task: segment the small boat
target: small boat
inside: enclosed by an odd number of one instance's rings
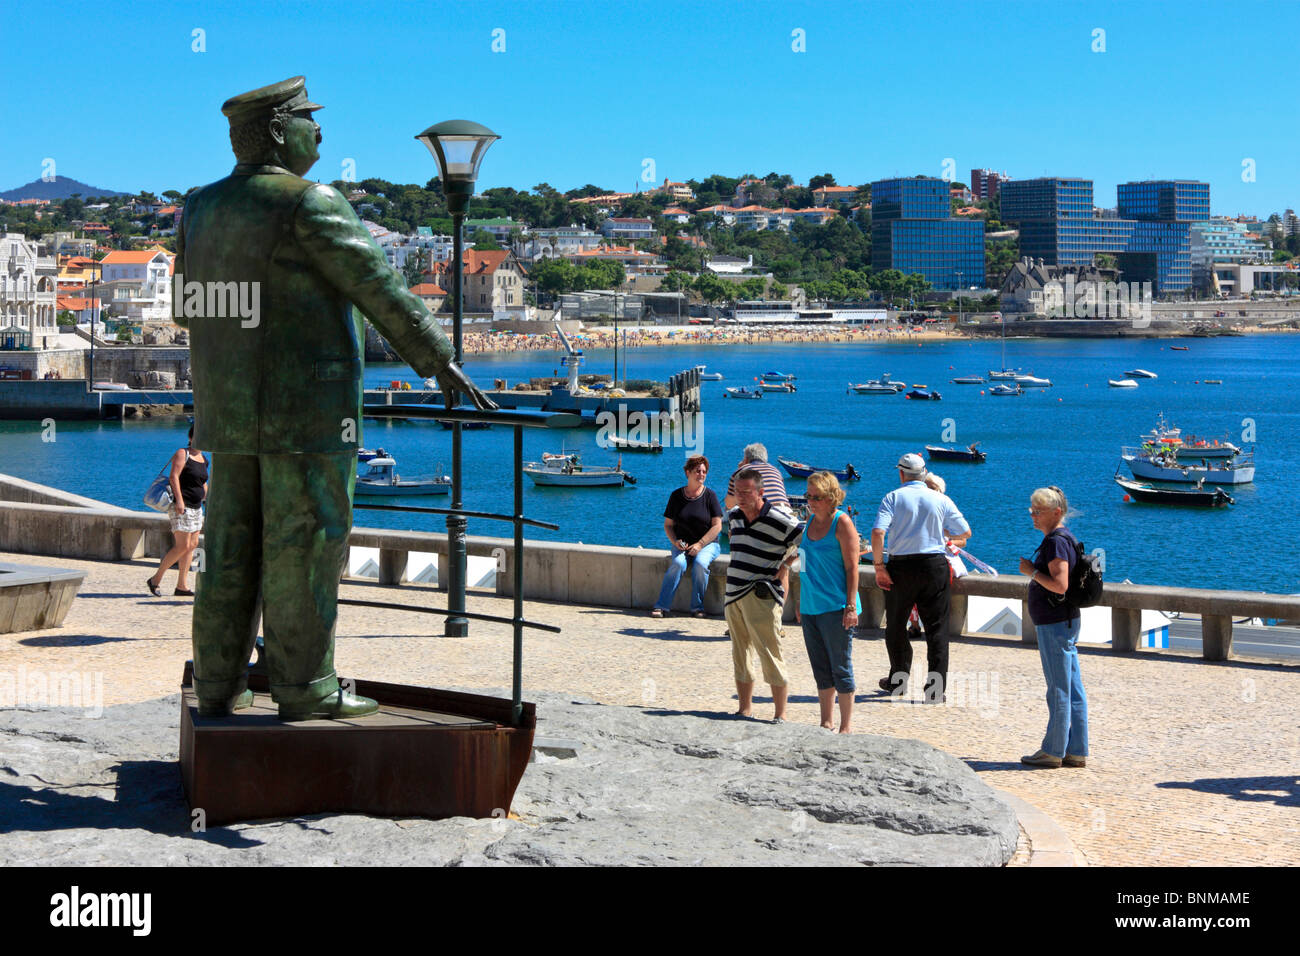
[[[905,394],[905,398],[916,400],[941,400],[941,394],[924,386],[915,386]]]
[[[1188,351],[1190,347],[1182,346],[1170,346],[1170,350]]]
[[[979,463],[985,462],[987,457],[986,453],[978,450],[978,442],[971,444],[965,449],[950,448],[945,446],[925,446],[928,457],[932,460]]]
[[[859,394],[884,394],[893,395],[897,394],[897,390],[893,384],[884,384],[876,382],[867,382],[869,383],[855,384],[850,383],[847,391]]]
[[[988,391],[988,395],[1001,396],[1019,396],[1024,394],[1023,389],[1017,384],[1002,384],[992,385]]]
[[[375,458],[389,457],[382,447],[374,450],[362,448],[358,449],[357,453],[359,462],[367,462]]]
[[[775,371],[766,371],[761,377],[763,382],[792,382],[796,380],[796,376],[792,374]]]
[[[840,481],[855,481],[860,479],[861,475],[856,471],[850,462],[843,470],[815,467],[804,463],[783,458],[778,456],[778,461],[791,477],[800,478],[807,478],[816,472],[825,471],[832,473]]]
[[[764,390],[760,388],[750,389],[743,387],[728,387],[724,389],[726,397],[740,399],[755,399],[762,398]]]
[[[1027,375],[1014,375],[1015,382],[1023,388],[1038,387],[1051,387],[1052,383],[1050,379]]]
[[[621,460],[617,466],[583,466],[578,453],[544,453],[541,462],[523,462],[521,469],[537,486],[574,486],[578,487],[621,486],[626,483],[635,485],[635,479],[621,469]]]
[[[706,366],[700,365],[694,368],[699,374],[700,381],[720,381],[724,379],[722,373],[705,371]]]
[[[795,393],[797,389],[795,385],[789,382],[778,382],[762,381],[759,384],[763,392]]]
[[[359,497],[388,496],[439,495],[450,493],[451,479],[446,476],[421,476],[402,478],[397,474],[395,460],[390,457],[375,457],[366,462],[368,470],[357,476],[354,494]]]
[[[610,447],[621,451],[661,453],[663,449],[661,442],[650,442],[631,439],[621,436],[611,435],[607,440]]]
[[[986,378],[979,376],[964,376],[951,379],[951,383],[955,384],[966,385],[985,384]]]
[[[1143,369],[1138,368],[1133,370],[1125,371],[1124,375],[1129,378],[1145,378],[1154,379],[1158,378],[1157,374]]]
[[[1205,379],[1201,381],[1205,384],[1212,384],[1219,385],[1223,384],[1222,380],[1216,379]]]
[[[1221,441],[1217,439],[1200,439],[1193,435],[1189,435],[1180,442],[1174,449],[1181,458],[1193,461],[1202,458],[1228,458],[1240,454],[1242,449],[1228,441]]]
[[[1147,454],[1142,449],[1124,448],[1121,456],[1135,478],[1178,483],[1195,483],[1203,481],[1219,484],[1244,484],[1253,482],[1255,468],[1252,455],[1244,453],[1212,464],[1207,458],[1200,464],[1188,464],[1180,461],[1177,454]]]
[[[1126,379],[1117,380],[1109,379],[1108,383],[1110,387],[1119,388],[1138,388],[1138,382],[1130,378],[1124,378]]]
[[[1000,380],[1015,380],[1017,376],[1025,374],[1022,369],[1008,369],[1004,368],[1000,370],[989,370],[988,377],[989,381]]]
[[[1203,480],[1194,490],[1186,490],[1160,487],[1147,483],[1127,480],[1116,475],[1114,481],[1130,496],[1136,501],[1142,502],[1207,507],[1217,507],[1235,504],[1235,500],[1218,486],[1209,491],[1203,488]]]

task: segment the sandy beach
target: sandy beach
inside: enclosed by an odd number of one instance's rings
[[[619,330],[619,345],[625,347],[722,345],[790,343],[881,342],[926,342],[965,338],[959,334],[931,329],[914,331],[908,328],[893,326],[885,328],[833,328],[803,329],[748,327],[653,326]],[[553,332],[545,334],[466,332],[463,339],[465,352],[471,354],[531,351],[564,351],[559,336]],[[612,328],[593,327],[572,337],[585,348],[612,348],[614,335]]]

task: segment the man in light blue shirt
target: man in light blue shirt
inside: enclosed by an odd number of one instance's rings
[[[883,497],[872,533],[872,553],[876,582],[886,593],[886,644],[890,665],[890,675],[878,682],[881,689],[901,697],[906,692],[912,661],[912,648],[907,636],[907,623],[912,607],[916,606],[926,634],[928,672],[923,699],[928,703],[942,703],[948,668],[948,647],[947,620],[950,608],[950,569],[946,554],[945,537],[970,537],[970,527],[953,502],[945,495],[925,485],[926,464],[918,454],[907,453],[898,462],[900,486]],[[889,541],[889,561],[884,563],[886,533]]]

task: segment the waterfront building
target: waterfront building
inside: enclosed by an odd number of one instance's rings
[[[996,197],[999,193],[999,185],[1009,179],[1005,172],[997,172],[987,169],[972,169],[970,173],[970,190],[975,199],[990,199]]]
[[[1007,181],[1000,186],[1001,219],[1019,224],[1021,253],[1051,265],[1084,266],[1092,264],[1097,254],[1113,254],[1127,282],[1152,282],[1156,295],[1180,292],[1191,286],[1190,223],[1209,218],[1209,184],[1186,181],[1159,181],[1120,184],[1118,205],[1114,213],[1094,209],[1092,180],[1079,178],[1045,177],[1036,179]]]
[[[1190,244],[1192,263],[1193,283],[1196,288],[1207,291],[1227,291],[1222,288],[1215,290],[1214,270],[1219,266],[1231,264],[1248,264],[1267,263],[1271,257],[1268,246],[1249,230],[1246,224],[1227,217],[1216,217],[1206,221],[1192,223],[1190,227]]]
[[[876,271],[895,269],[907,274],[921,273],[936,290],[954,290],[983,286],[985,279],[984,224],[982,220],[956,219],[952,217],[949,184],[943,180],[931,177],[883,179],[872,184],[872,268]]]
[[[171,278],[173,257],[161,249],[148,249],[141,251],[114,251],[109,253],[100,262],[105,303],[115,315],[133,325],[141,325],[146,322],[170,322],[172,311]]]
[[[57,264],[54,256],[40,256],[38,246],[19,233],[5,233],[0,239],[0,350],[41,349],[57,346],[59,332],[56,319],[57,295]]]
[[[704,263],[706,269],[720,275],[740,275],[753,268],[753,259],[752,254],[744,259],[738,257],[717,255],[709,257]]]

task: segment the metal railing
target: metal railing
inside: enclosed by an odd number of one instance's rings
[[[372,405],[364,405],[364,415],[371,417],[402,418],[425,418],[462,423],[477,422],[510,426],[513,432],[514,457],[513,470],[514,491],[513,514],[401,505],[354,503],[354,509],[449,516],[511,522],[513,526],[514,572],[513,615],[508,618],[463,610],[463,594],[457,610],[450,606],[454,598],[449,592],[449,606],[445,608],[414,607],[402,604],[341,598],[339,604],[390,610],[413,611],[511,625],[513,641],[512,662],[512,724],[518,727],[522,714],[522,669],[523,629],[528,628],[559,634],[562,628],[527,620],[523,615],[523,527],[529,526],[558,531],[558,525],[525,517],[523,513],[523,428],[528,427],[575,427],[580,421],[579,416],[565,413],[555,414],[509,411],[483,411],[463,409],[445,409],[430,405]]]

